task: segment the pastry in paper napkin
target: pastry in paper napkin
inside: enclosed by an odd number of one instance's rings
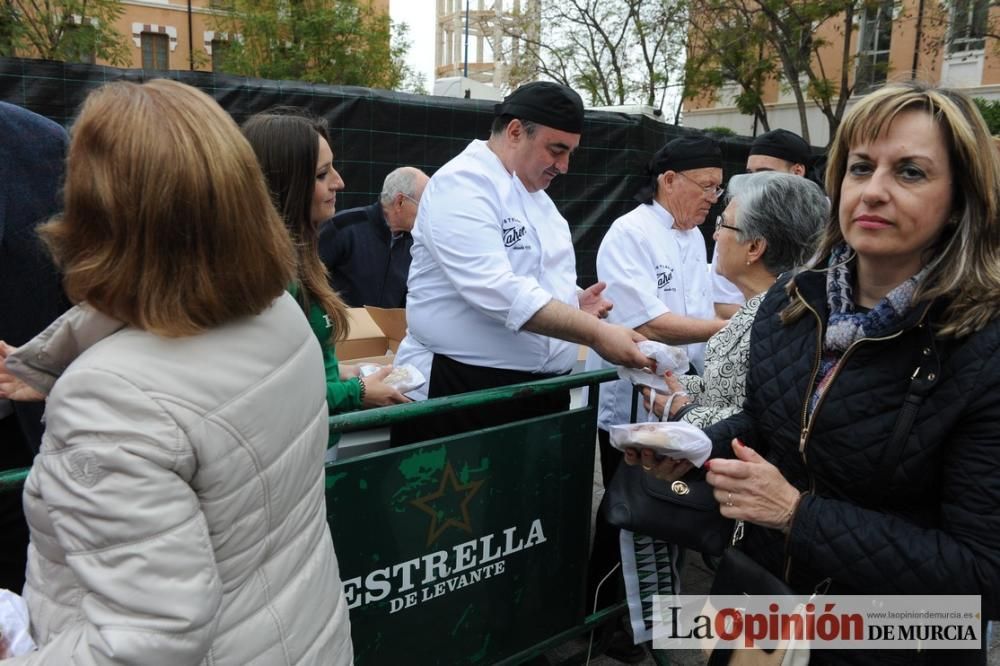
[[[620,378],[630,381],[632,384],[651,387],[659,393],[672,393],[662,376],[668,371],[678,374],[685,374],[689,367],[689,359],[684,348],[670,346],[659,342],[647,340],[637,343],[640,352],[656,361],[656,373],[647,370],[618,367],[618,374]]]
[[[711,441],[700,428],[685,422],[650,422],[648,423],[617,425],[611,426],[609,430],[611,445],[621,451],[628,449],[641,449],[646,448],[655,450],[657,454],[677,460],[687,460],[699,468],[711,457],[712,446]]]
[[[405,364],[401,366],[395,366],[392,370],[382,381],[386,384],[391,386],[400,392],[405,394],[418,388],[424,384],[426,380],[422,373],[412,364]],[[365,377],[378,371],[383,367],[376,364],[362,364],[359,369],[362,376]]]

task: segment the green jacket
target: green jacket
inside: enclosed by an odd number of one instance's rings
[[[327,315],[317,301],[311,300],[308,312],[306,313],[309,324],[320,344],[323,355],[326,378],[326,398],[330,415],[357,409],[362,406],[360,396],[360,382],[356,377],[344,381],[340,379],[338,362],[335,352],[335,347],[331,337],[332,325]],[[328,448],[335,446],[339,442],[340,434],[331,432],[328,443]],[[287,291],[302,305],[298,296],[299,284],[292,284]]]

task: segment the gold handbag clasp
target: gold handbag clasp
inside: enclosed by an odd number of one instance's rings
[[[689,494],[690,490],[689,486],[683,481],[678,480],[671,483],[671,489],[675,494],[680,495],[685,495]]]

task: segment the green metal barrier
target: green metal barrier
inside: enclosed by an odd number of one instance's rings
[[[530,658],[624,611],[624,604],[587,616],[585,597],[596,429],[596,399],[586,406],[551,415],[365,455],[326,466],[327,511],[350,612],[357,665],[393,664],[514,664]],[[612,369],[330,417],[330,428],[344,432],[388,425],[423,415],[466,408],[501,409],[507,400],[597,384],[617,377]],[[0,493],[22,486],[27,469],[0,473]]]
[[[351,610],[352,632],[357,664],[466,664],[519,663],[624,609],[620,607],[587,619],[584,600],[591,511],[596,421],[596,401],[577,409],[371,454],[333,464],[327,470],[328,516]],[[344,431],[383,426],[423,415],[461,409],[503,409],[504,401],[600,383],[616,377],[614,371],[600,371],[331,417],[331,428]]]

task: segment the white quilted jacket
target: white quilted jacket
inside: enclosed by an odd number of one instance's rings
[[[326,516],[322,464],[328,434],[324,371],[320,348],[298,305],[286,294],[263,313],[193,337],[168,339],[127,327],[85,307],[75,307],[13,356],[7,365],[34,386],[49,390],[44,440],[24,489],[24,507],[32,533],[25,594],[39,651],[4,664],[130,664],[174,666],[201,664],[221,666],[352,663],[349,620]]]

